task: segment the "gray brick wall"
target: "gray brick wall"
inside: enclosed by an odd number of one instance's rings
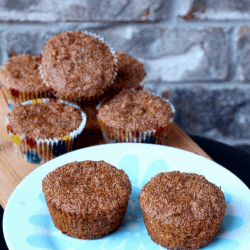
[[[10,55],[24,53],[39,54],[48,39],[58,32],[74,30],[88,30],[101,35],[117,51],[124,51],[137,58],[144,63],[147,72],[146,87],[155,92],[171,99],[177,109],[176,122],[187,132],[206,136],[233,145],[250,145],[250,0],[237,1],[233,0],[114,0],[74,0],[70,1],[48,0],[0,0],[0,63],[6,62]]]

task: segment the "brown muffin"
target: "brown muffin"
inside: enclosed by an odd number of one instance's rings
[[[139,198],[140,207],[143,213],[144,220],[148,233],[153,241],[169,249],[196,249],[210,243],[212,239],[218,232],[221,225],[226,208],[225,198],[221,189],[212,183],[206,180],[204,176],[191,173],[181,173],[177,171],[165,173],[159,173],[148,182],[142,189]]]
[[[136,59],[129,55],[124,52],[117,52],[115,53],[115,57],[117,60],[117,75],[113,83],[110,88],[105,95],[111,97],[116,94],[122,89],[129,89],[134,88],[135,90],[139,90],[143,88],[141,84],[146,74],[144,69],[143,64]]]
[[[65,102],[47,99],[36,99],[38,100],[28,101],[14,106],[11,112],[7,116],[7,130],[11,138],[18,138],[19,143],[16,143],[19,150],[25,159],[33,163],[43,163],[57,156],[70,151],[74,148],[75,141],[82,131],[85,125],[86,120],[86,116],[77,105]]]
[[[124,52],[116,52],[115,57],[117,60],[117,74],[113,84],[112,84],[100,99],[102,102],[111,98],[118,94],[122,89],[129,89],[142,90],[143,88],[142,83],[146,74],[144,69],[143,64],[136,59],[129,55]],[[100,127],[96,115],[96,106],[91,105],[90,109],[86,107],[83,107],[84,112],[86,112],[88,118],[86,127],[100,129]]]
[[[34,56],[26,54],[20,54],[22,55],[13,56],[3,64],[0,73],[0,80],[3,85],[3,93],[5,97],[7,103],[11,109],[14,104],[20,103],[24,101],[37,98],[48,97],[53,96],[49,90],[43,82],[40,75],[38,70],[39,62],[39,56]]]
[[[40,72],[47,85],[51,87],[57,97],[64,100],[75,102],[80,105],[82,101],[86,102],[91,100],[96,101],[111,84],[116,73],[115,62],[113,53],[107,45],[100,39],[96,36],[76,31],[74,32],[62,32],[49,39],[42,53],[41,68]]]
[[[81,239],[91,239],[100,238],[109,233],[117,229],[121,223],[126,211],[129,198],[131,191],[131,183],[127,175],[123,170],[119,170],[115,167],[103,161],[84,161],[66,164],[49,173],[42,181],[42,187],[51,216],[55,226],[62,232],[69,236]]]
[[[139,142],[162,143],[163,137],[166,138],[174,116],[174,109],[168,100],[166,100],[159,96],[149,93],[149,91],[135,91],[126,89],[122,89],[116,96],[106,101],[100,106],[97,117],[103,132],[108,141],[127,142]]]

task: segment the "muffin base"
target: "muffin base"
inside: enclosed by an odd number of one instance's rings
[[[49,91],[41,92],[36,92],[26,91],[22,92],[18,90],[6,88],[7,87],[2,86],[2,90],[4,97],[10,111],[13,107],[13,106],[29,100],[41,98],[54,98],[53,94],[48,90]]]
[[[54,208],[47,202],[48,208],[54,224],[56,228],[60,230],[63,233],[69,236],[80,239],[95,239],[100,238],[118,229],[119,225],[121,224],[127,208],[127,204],[115,211],[115,210],[110,213],[104,213],[98,216],[86,215],[79,214],[66,212],[65,211]]]
[[[146,215],[143,211],[144,222],[148,233],[152,240],[163,247],[170,249],[175,249],[186,250],[184,249],[194,250],[209,244],[213,238],[218,232],[220,228],[223,219],[219,218],[213,221],[213,225],[206,227],[207,226],[199,227],[199,225],[195,225],[191,227],[186,230],[186,228],[181,229],[176,227],[170,226],[151,217]]]
[[[128,142],[139,143],[161,144],[163,144],[167,137],[168,137],[172,122],[169,122],[166,126],[158,128],[153,129],[155,130],[147,131],[127,131],[116,129],[113,128],[108,126],[100,119],[98,119],[100,125],[103,133],[103,137],[105,138],[106,143]]]
[[[23,158],[31,163],[40,164],[42,164],[58,156],[62,155],[66,153],[74,150],[75,139],[69,139],[61,141],[56,142],[50,141],[52,142],[39,142],[32,138],[28,138],[30,139],[22,140],[18,146],[15,142],[14,146],[16,150]],[[10,133],[9,132],[10,137],[15,134]]]

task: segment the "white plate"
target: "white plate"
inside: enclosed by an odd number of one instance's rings
[[[190,172],[204,175],[209,181],[221,187],[226,197],[227,208],[220,232],[218,234],[211,243],[202,249],[228,249],[250,249],[250,191],[246,185],[238,178],[229,171],[214,162],[192,153],[178,149],[165,146],[146,144],[121,143],[96,146],[74,151],[54,159],[41,166],[27,176],[18,186],[14,191],[9,200],[4,211],[3,226],[4,234],[9,250],[21,250],[19,249],[32,250],[37,249],[46,250],[50,249],[55,250],[74,250],[99,249],[106,250],[117,249],[132,250],[147,249],[154,250],[163,248],[152,241],[148,235],[144,224],[141,211],[137,200],[141,187],[159,172],[178,170],[182,172]],[[48,211],[42,191],[42,180],[46,174],[58,167],[69,162],[85,160],[103,160],[119,168],[123,168],[128,175],[133,185],[133,189],[124,221],[119,230],[100,239],[94,240],[81,240],[72,238],[65,235],[55,228]]]

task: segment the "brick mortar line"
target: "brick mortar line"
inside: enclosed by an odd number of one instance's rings
[[[217,22],[209,21],[187,21],[181,20],[176,16],[166,20],[159,21],[153,22],[133,22],[135,21],[127,22],[115,22],[111,21],[107,22],[106,21],[88,22],[59,22],[37,23],[32,22],[22,23],[0,23],[0,30],[7,29],[5,28],[11,29],[15,29],[16,27],[20,27],[28,29],[32,27],[41,29],[48,30],[52,28],[63,28],[65,25],[70,26],[81,26],[79,25],[93,26],[97,25],[96,28],[98,28],[98,23],[102,27],[103,26],[108,28],[114,26],[118,27],[127,26],[158,26],[165,25],[170,28],[174,28],[193,29],[200,30],[205,28],[216,27],[223,27],[231,29],[234,28],[238,28],[244,26],[250,26],[250,21],[240,22],[238,23],[234,21],[230,22],[216,21]]]
[[[240,83],[240,84],[236,82],[231,81],[233,82],[228,82],[218,83],[210,82],[206,83],[198,82],[184,83],[186,82],[167,83],[169,82],[161,83],[147,82],[145,83],[145,87],[154,85],[155,86],[158,88],[167,88],[165,87],[173,88],[177,88],[175,89],[182,88],[192,88],[196,87],[201,88],[207,88],[213,90],[233,89],[237,88],[244,89],[250,89],[250,83]]]

